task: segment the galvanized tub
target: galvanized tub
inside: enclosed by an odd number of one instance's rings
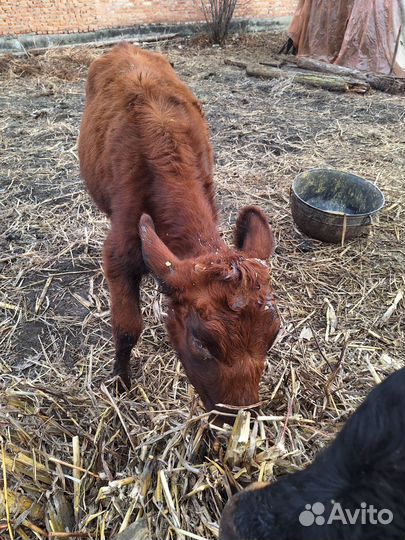
[[[299,229],[308,236],[330,243],[341,243],[352,238],[369,233],[372,216],[384,206],[384,195],[374,184],[355,175],[341,171],[325,169],[314,169],[298,174],[293,183],[290,195],[290,201],[293,218]]]

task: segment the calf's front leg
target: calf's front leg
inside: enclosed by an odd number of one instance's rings
[[[139,292],[141,279],[146,270],[142,258],[139,239],[118,242],[114,240],[114,236],[110,233],[104,244],[104,270],[109,285],[113,334],[115,345],[115,357],[113,375],[118,375],[128,390],[131,386],[130,359],[132,348],[136,344],[143,329],[143,322],[140,307],[140,296]],[[120,244],[125,248],[120,250]]]

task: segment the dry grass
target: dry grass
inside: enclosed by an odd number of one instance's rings
[[[28,77],[39,76],[43,78],[47,77],[69,81],[78,81],[81,77],[86,76],[87,69],[93,59],[100,54],[94,49],[83,47],[67,47],[60,49],[56,48],[47,50],[43,53],[34,54],[28,53],[23,57],[15,56],[11,54],[7,54],[0,57],[0,73],[3,78]]]
[[[238,434],[212,429],[167,340],[162,322],[166,305],[149,278],[142,291],[146,329],[133,355],[134,387],[129,395],[118,398],[109,377],[113,355],[107,288],[100,265],[102,243],[108,224],[92,205],[79,179],[76,144],[83,102],[84,78],[89,61],[101,51],[54,51],[38,58],[1,60],[0,243],[0,349],[0,427],[3,488],[0,494],[0,533],[22,539],[48,537],[109,539],[132,522],[140,522],[133,539],[216,539],[221,511],[230,494],[255,479],[271,479],[307,465],[378,380],[402,365],[404,335],[402,311],[404,219],[402,99],[374,93],[365,96],[337,95],[296,85],[290,81],[264,81],[248,79],[235,68],[222,65],[224,55],[266,56],[268,45],[265,35],[234,42],[225,51],[172,42],[168,51],[178,71],[204,103],[216,152],[216,182],[222,229],[230,239],[237,209],[246,204],[257,203],[268,213],[279,244],[273,262],[273,282],[284,327],[270,355],[261,385],[262,413],[251,421],[241,413]],[[370,237],[338,247],[304,239],[294,228],[289,209],[289,187],[297,172],[322,165],[352,171],[376,182],[385,193],[387,204]],[[267,38],[276,49],[281,36]]]

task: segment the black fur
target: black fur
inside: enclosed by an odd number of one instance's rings
[[[404,540],[405,536],[405,367],[390,376],[373,390],[359,408],[349,419],[333,443],[317,456],[313,464],[304,470],[284,477],[272,485],[239,493],[228,502],[222,517],[219,538],[223,540]],[[339,502],[343,510],[348,509],[352,512],[364,503],[369,507],[373,505],[377,510],[388,509],[394,514],[391,524],[371,524],[368,515],[366,524],[361,524],[360,518],[352,525],[336,521],[330,524],[304,526],[299,523],[299,515],[305,509],[305,505],[320,502],[326,507],[323,516],[328,517],[334,501]]]

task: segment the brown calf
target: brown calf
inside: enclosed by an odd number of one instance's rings
[[[138,339],[143,327],[139,301],[139,288],[142,275],[150,271],[161,284],[170,302],[167,326],[171,340],[189,377],[209,411],[217,404],[248,405],[258,401],[258,387],[267,351],[279,330],[279,321],[271,292],[269,269],[265,261],[273,251],[273,237],[265,216],[261,210],[253,206],[242,209],[237,220],[235,236],[236,251],[227,247],[218,233],[212,176],[213,161],[207,125],[200,104],[187,87],[179,80],[170,64],[163,56],[123,43],[92,63],[89,70],[86,92],[87,99],[80,132],[79,149],[81,173],[91,195],[99,207],[111,219],[111,228],[104,245],[104,266],[110,289],[113,332],[116,350],[114,371],[129,388],[130,382],[129,362],[131,350]]]

